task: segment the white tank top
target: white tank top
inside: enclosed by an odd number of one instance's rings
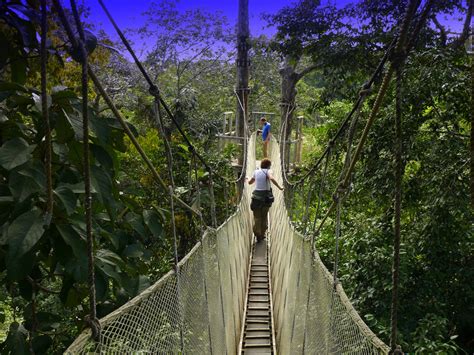
[[[267,177],[267,175],[270,170],[268,169],[256,169],[254,173],[253,178],[254,178],[256,182],[256,186],[255,190],[270,190],[270,181]]]

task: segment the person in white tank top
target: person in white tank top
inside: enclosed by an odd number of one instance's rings
[[[265,234],[268,227],[268,213],[271,203],[267,203],[267,198],[271,193],[271,184],[273,183],[279,190],[284,190],[274,178],[270,169],[271,165],[271,161],[268,159],[263,159],[260,165],[260,169],[255,170],[252,178],[248,180],[249,185],[256,183],[255,189],[252,195],[252,208],[254,216],[254,222],[253,231],[257,239],[257,243],[265,238]]]

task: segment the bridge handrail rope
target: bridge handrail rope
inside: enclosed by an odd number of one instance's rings
[[[350,353],[371,354],[388,353],[389,349],[367,326],[357,313],[340,284],[334,281],[334,275],[329,272],[322,262],[317,252],[312,248],[310,240],[296,230],[290,220],[285,205],[283,192],[275,191],[275,202],[270,211],[270,221],[278,221],[270,224],[270,261],[272,273],[272,284],[277,350],[281,353]],[[275,176],[282,176],[280,149],[272,149],[272,167]]]
[[[157,353],[179,353],[183,348],[185,353],[208,354],[234,353],[237,348],[243,313],[252,235],[250,208],[250,187],[245,184],[240,203],[236,211],[217,229],[207,228],[201,239],[184,258],[177,263],[178,267],[174,268],[154,284],[124,305],[100,320],[102,335],[98,343],[91,340],[91,330],[85,330],[65,352],[68,354],[113,353],[134,353],[138,352]],[[253,171],[255,167],[254,155],[247,162],[246,170]],[[255,133],[249,139],[249,151],[255,151]]]
[[[391,353],[401,353],[400,348],[396,345],[399,271],[400,245],[401,188],[402,165],[401,158],[401,94],[402,68],[409,51],[413,46],[432,5],[432,1],[427,2],[415,26],[410,39],[408,39],[408,30],[420,2],[415,0],[411,0],[407,5],[404,17],[400,26],[400,32],[393,51],[388,58],[390,65],[386,73],[369,117],[353,156],[351,158],[351,148],[357,116],[354,117],[349,134],[348,148],[343,168],[339,178],[339,182],[333,194],[333,201],[319,225],[313,232],[313,237],[318,234],[331,212],[336,208],[336,225],[333,282],[336,287],[337,283],[338,258],[339,258],[338,248],[340,233],[340,219],[342,199],[347,197],[347,191],[355,166],[365,142],[370,128],[377,114],[394,72],[396,72],[396,115],[395,119],[396,135],[394,144],[395,148],[395,182],[394,207],[395,211],[394,226],[394,245],[392,275],[393,280],[391,313],[391,335],[390,339]],[[282,159],[283,170],[285,170],[285,155]],[[359,112],[361,106],[356,105]],[[319,200],[317,212],[318,213],[320,201]]]

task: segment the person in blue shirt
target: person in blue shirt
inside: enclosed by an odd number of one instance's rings
[[[260,132],[262,136],[263,150],[263,156],[264,158],[268,157],[268,148],[270,140],[271,132],[270,134],[271,125],[266,119],[265,117],[262,117],[259,122],[259,123],[261,127],[262,128],[257,131],[257,136]]]

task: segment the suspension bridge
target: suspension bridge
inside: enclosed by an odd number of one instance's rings
[[[332,276],[321,261],[317,253],[313,255],[310,241],[292,227],[284,202],[284,193],[275,190],[275,201],[269,212],[269,235],[266,245],[253,243],[252,228],[253,218],[249,207],[252,187],[246,185],[236,212],[223,224],[216,229],[208,229],[201,240],[179,264],[179,274],[172,270],[151,287],[100,321],[102,330],[99,343],[92,340],[90,330],[85,331],[68,349],[67,353],[74,354],[94,352],[115,353],[146,353],[233,354],[239,350],[243,353],[273,353],[292,354],[301,353],[314,354],[337,353],[372,354],[387,353],[389,349],[364,323],[339,284],[334,285]],[[272,166],[275,176],[281,175],[280,155],[277,142],[272,141]],[[246,171],[255,170],[255,134],[249,140]],[[260,254],[252,258],[252,250]],[[270,283],[264,282],[268,274]]]
[[[212,227],[203,228],[202,238],[182,260],[178,260],[176,251],[175,204],[195,214],[202,220],[202,215],[175,195],[172,186],[168,187],[142,149],[87,61],[84,34],[75,3],[71,1],[78,37],[72,28],[58,0],[52,0],[63,26],[73,46],[79,49],[82,71],[84,143],[88,141],[87,92],[90,78],[159,184],[169,191],[175,252],[175,267],[152,286],[102,319],[97,319],[95,298],[93,237],[91,229],[91,198],[88,153],[88,144],[84,144],[85,205],[89,266],[89,298],[91,311],[88,328],[67,349],[67,354],[110,353],[254,354],[258,353],[277,354],[378,354],[396,350],[396,336],[400,202],[399,197],[401,176],[397,175],[395,199],[395,229],[391,343],[388,347],[368,328],[349,300],[337,278],[341,206],[347,194],[355,167],[393,75],[397,77],[397,104],[400,104],[400,79],[404,60],[428,14],[433,1],[428,1],[409,34],[418,1],[410,1],[398,32],[372,76],[362,89],[351,111],[319,159],[299,181],[291,181],[287,173],[285,132],[288,118],[295,106],[286,105],[286,120],[282,122],[281,147],[276,140],[272,139],[271,156],[273,174],[285,184],[286,192],[275,191],[275,201],[269,212],[269,231],[265,242],[255,244],[252,232],[253,217],[250,210],[251,187],[244,183],[237,210],[221,226],[216,226],[212,171],[174,119],[173,114],[101,0],[105,11],[147,82],[153,99],[158,128],[163,129],[162,107],[188,146],[194,164],[201,163],[209,171]],[[321,185],[312,232],[302,234],[294,228],[288,213],[298,187],[306,186],[307,192],[303,223],[305,232],[308,219],[308,207],[312,201],[316,171],[321,171]],[[343,167],[333,198],[323,215],[320,204],[328,162],[338,140],[345,136],[346,131],[348,140]],[[336,259],[331,274],[323,264],[314,245],[314,239],[334,211]],[[243,184],[244,177],[256,169],[256,136],[243,126],[243,168],[235,184]],[[375,101],[354,146],[360,108],[378,78],[382,78]],[[246,125],[246,88],[236,93]],[[165,144],[167,153],[169,181],[173,182],[173,161],[169,144]],[[42,106],[46,108],[46,73],[42,72]],[[397,149],[401,141],[399,126],[400,118],[397,109]],[[396,165],[399,173],[401,151],[397,150]],[[43,12],[43,25],[47,21]],[[43,52],[43,65],[47,57]]]

